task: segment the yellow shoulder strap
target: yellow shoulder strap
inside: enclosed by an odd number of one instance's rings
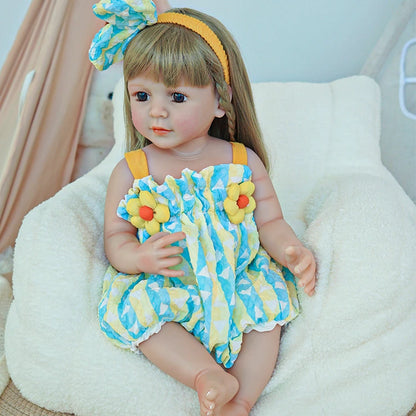
[[[247,165],[247,152],[245,146],[241,143],[235,142],[231,142],[232,146],[233,156],[233,164],[238,164]]]
[[[147,160],[145,152],[141,149],[132,151],[125,154],[126,161],[135,179],[140,179],[149,175]]]

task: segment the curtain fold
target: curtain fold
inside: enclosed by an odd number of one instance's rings
[[[23,217],[30,209],[52,196],[71,180],[93,68],[88,59],[88,51],[91,40],[103,23],[92,14],[92,6],[96,0],[32,0],[25,18],[0,74],[0,252],[14,243]],[[28,85],[24,89],[25,79]]]

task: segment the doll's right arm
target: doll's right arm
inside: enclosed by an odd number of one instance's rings
[[[104,244],[106,256],[115,269],[121,272],[129,274],[137,274],[143,272],[163,275],[169,277],[177,277],[183,275],[183,271],[170,269],[170,267],[178,265],[181,261],[182,248],[170,245],[186,237],[182,232],[169,234],[161,232],[154,235],[141,245],[136,236],[137,229],[127,221],[117,216],[117,210],[119,203],[127,193],[134,180],[126,161],[124,158],[115,168],[110,178],[107,190],[104,221]]]

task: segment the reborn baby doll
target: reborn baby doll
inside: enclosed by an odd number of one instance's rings
[[[143,0],[103,0],[94,6],[94,12],[109,23],[95,36],[90,52],[90,59],[98,69],[105,69],[117,60],[124,59],[125,105],[129,151],[115,168],[109,181],[105,209],[105,251],[111,264],[105,277],[99,315],[102,331],[118,346],[141,352],[162,370],[198,392],[201,415],[248,415],[274,370],[278,353],[281,327],[296,317],[299,309],[294,274],[307,294],[314,294],[316,265],[313,254],[298,239],[283,218],[279,202],[267,172],[268,164],[255,112],[249,80],[238,47],[225,27],[214,18],[190,9],[174,9],[157,15],[155,3]]]

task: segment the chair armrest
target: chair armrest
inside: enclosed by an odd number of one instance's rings
[[[315,253],[318,265],[316,296],[310,297],[299,291],[302,313],[286,329],[282,339],[277,371],[264,392],[277,391],[282,409],[302,399],[314,404],[311,413],[329,413],[339,405],[340,397],[347,413],[354,413],[353,409],[364,409],[362,414],[371,414],[373,404],[360,394],[360,402],[354,392],[367,389],[378,392],[388,391],[391,396],[414,397],[414,384],[412,380],[416,372],[416,353],[413,341],[416,337],[416,311],[414,307],[416,300],[416,259],[414,255],[416,236],[416,207],[396,182],[387,175],[379,176],[358,174],[330,178],[316,188],[306,205],[307,228],[303,238],[305,242]],[[292,391],[293,384],[300,393],[299,397]],[[398,381],[392,392],[392,378]],[[349,388],[353,379],[355,388]],[[404,408],[410,404],[402,402]]]
[[[329,283],[328,278],[335,273],[349,273],[348,270],[356,270],[362,285],[361,274],[366,274],[366,281],[369,285],[368,290],[373,291],[376,284],[380,289],[384,281],[374,273],[378,270],[385,276],[397,273],[397,279],[403,279],[403,285],[408,278],[401,275],[400,268],[408,265],[407,261],[414,262],[414,243],[416,236],[416,207],[396,182],[388,176],[383,177],[366,174],[357,174],[328,179],[319,185],[307,203],[305,211],[307,229],[304,235],[305,241],[315,250],[319,263],[320,290]],[[389,287],[389,296],[393,295],[389,277],[384,282]],[[404,258],[408,259],[404,264],[399,261]],[[350,276],[349,281],[354,281],[356,277]]]

